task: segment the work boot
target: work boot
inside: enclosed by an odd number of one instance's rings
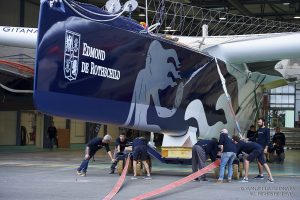
[[[108,173],[110,174],[114,174],[115,173],[114,170],[112,170]]]
[[[151,176],[145,176],[144,179],[148,180],[152,179]]]
[[[223,183],[223,180],[219,179],[215,182],[218,183]]]
[[[264,179],[264,176],[259,174],[259,176],[258,174],[255,178],[254,176],[254,179],[260,179],[260,180]]]
[[[81,175],[81,171],[77,170],[76,174],[77,172],[77,175]]]
[[[238,182],[244,182],[245,183],[249,182],[247,177],[245,177],[240,181]]]
[[[86,172],[82,172],[80,175],[80,176],[85,177],[86,176]]]
[[[209,180],[205,177],[203,177],[202,176],[201,181],[207,181]]]
[[[274,183],[275,182],[274,179],[268,178],[267,183]]]

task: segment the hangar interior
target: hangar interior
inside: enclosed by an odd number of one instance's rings
[[[21,94],[13,92],[1,87],[0,124],[0,145],[29,145],[44,148],[47,146],[46,141],[46,130],[52,120],[58,129],[69,132],[68,146],[73,147],[86,143],[90,137],[96,124],[72,119],[66,119],[55,116],[48,116],[35,110],[33,105],[32,94]],[[285,22],[297,24],[300,22],[297,16],[300,6],[299,1],[287,1],[289,2],[277,1],[264,2],[258,1],[179,1],[175,3],[197,6],[227,13],[231,13],[272,20],[279,20]],[[264,100],[261,105],[261,111],[267,107],[268,111],[264,113],[267,118],[271,128],[277,126],[290,128],[299,127],[300,115],[300,85],[296,83],[290,83],[288,85],[277,88],[265,90]],[[8,27],[37,27],[40,1],[36,0],[21,0],[19,1],[10,1],[8,6],[6,1],[0,1],[0,14],[1,12],[0,24],[6,27],[6,31],[18,31]],[[19,61],[23,61],[33,69],[30,73],[24,69],[18,69],[12,74],[18,74],[17,78],[11,75],[11,72],[1,71],[1,84],[9,87],[23,89],[32,90],[33,79],[34,53],[31,49],[24,49],[21,51],[16,52],[2,45],[0,55],[0,60]],[[102,125],[98,134],[110,133],[115,138],[123,130],[113,125]],[[275,65],[266,63],[249,64],[249,69],[254,70],[263,71]],[[137,12],[134,12],[132,17],[139,21],[144,21],[143,9],[138,8]],[[105,1],[86,0],[85,3],[91,3],[101,7],[105,4]],[[149,1],[149,6],[155,6],[155,1]],[[5,68],[5,63],[0,63],[1,67]],[[143,6],[145,2],[139,1],[140,5]],[[137,136],[144,133],[138,132]],[[179,23],[170,21],[174,24]],[[23,132],[25,127],[26,133]]]
[[[21,48],[16,50],[4,45],[0,45],[0,176],[0,199],[62,199],[98,199],[105,196],[111,189],[120,177],[109,174],[111,164],[105,151],[101,150],[90,164],[89,172],[87,177],[81,177],[75,174],[77,165],[81,162],[85,144],[96,136],[103,136],[108,133],[115,139],[123,132],[129,133],[132,138],[139,136],[151,137],[148,132],[126,129],[110,124],[102,124],[47,115],[35,109],[33,99],[35,49]],[[300,84],[296,79],[287,81],[278,81],[271,85],[265,85],[262,98],[256,105],[259,109],[256,117],[263,115],[266,119],[273,135],[275,127],[279,126],[286,135],[286,145],[287,149],[286,160],[284,164],[270,163],[276,181],[273,187],[268,187],[260,180],[251,180],[249,184],[244,187],[241,182],[235,181],[231,184],[217,184],[211,180],[216,178],[214,173],[208,173],[209,181],[200,185],[195,185],[193,181],[156,199],[194,199],[200,196],[206,199],[263,199],[282,199],[296,199],[300,196],[299,180],[300,170],[299,166],[300,130]],[[230,29],[222,28],[227,26],[226,19],[233,14],[250,17],[259,17],[263,20],[274,20],[283,22],[282,27],[273,26],[273,32],[282,28],[282,32],[291,30],[300,31],[300,1],[294,0],[290,1],[274,0],[267,1],[233,0],[223,1],[207,0],[175,0],[169,5],[173,9],[168,11],[170,18],[166,18],[164,26],[156,30],[158,34],[177,35],[176,27],[181,27],[181,33],[191,36],[202,34],[202,31],[189,32],[182,28],[182,22],[178,21],[175,13],[186,12],[184,5],[200,7],[204,9],[211,9],[212,13],[217,12],[219,17],[217,25],[212,19],[208,28],[208,34],[219,36],[223,34],[231,35],[238,34]],[[37,27],[39,15],[40,0],[19,0],[5,1],[1,0],[0,5],[0,25],[4,32],[12,33],[17,32],[22,33],[22,27]],[[115,199],[130,199],[142,192],[166,185],[190,174],[192,166],[180,165],[165,165],[154,159],[153,164],[153,181],[137,180],[138,185],[127,180],[125,187],[116,195]],[[58,131],[58,149],[48,150],[47,130],[53,121]],[[275,73],[274,66],[277,62],[246,63],[249,70],[263,73],[270,70]],[[130,16],[139,22],[145,21],[144,11],[145,1],[139,1],[139,8]],[[106,4],[106,0],[78,0],[84,3],[89,3],[102,7]],[[164,5],[156,3],[165,1],[148,0],[150,10]],[[154,139],[157,146],[161,146],[163,134],[155,134]],[[252,162],[250,172],[251,176],[257,173],[257,164]],[[256,33],[254,29],[240,29],[239,33],[246,34]],[[293,27],[285,27],[285,23],[293,24]],[[220,27],[222,31],[218,32],[213,26]],[[250,119],[253,124],[256,119]],[[153,19],[155,15],[149,14]],[[20,62],[24,65],[15,64]]]

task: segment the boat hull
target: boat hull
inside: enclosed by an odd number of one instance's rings
[[[113,24],[86,19],[79,16],[65,5],[63,10],[50,7],[47,1],[41,3],[35,73],[34,98],[37,109],[48,114],[96,122],[106,123],[148,131],[160,132],[175,136],[184,135],[190,126],[198,128],[197,134],[207,137],[213,136],[218,129],[223,128],[227,122],[224,110],[217,105],[220,96],[224,94],[214,58],[156,36],[138,32],[138,28],[133,29],[116,26],[117,22]],[[237,81],[227,70],[224,62],[218,60],[221,71],[227,82],[227,88],[232,98],[233,106],[237,110]],[[208,129],[214,125],[216,129]],[[119,23],[127,23],[123,21]]]

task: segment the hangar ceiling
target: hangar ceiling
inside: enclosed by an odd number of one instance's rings
[[[208,25],[208,35],[212,36],[225,35],[233,35],[256,34],[300,31],[300,0],[296,1],[270,0],[255,1],[247,0],[223,0],[219,1],[213,0],[147,0],[149,12],[148,11],[149,26],[154,24],[160,21],[160,26],[157,27],[154,32],[163,34],[166,33],[174,35],[197,36],[202,35],[202,25]],[[138,0],[139,6],[131,15],[134,19],[140,22],[145,21],[145,0]],[[81,2],[93,4],[99,7],[103,7],[108,0],[76,0]],[[38,7],[39,5],[39,0],[23,0]],[[120,0],[122,5],[128,0]]]
[[[291,23],[300,23],[300,4],[300,0],[239,0],[173,0],[174,2],[178,2],[194,6],[222,11],[235,14],[247,16],[256,17]],[[90,3],[99,6],[103,6],[106,2],[106,0],[77,0],[85,3]],[[41,0],[24,0],[27,2],[32,4],[39,5]],[[137,0],[140,6],[145,6],[145,0]],[[154,0],[148,0],[148,4],[149,3]],[[293,18],[298,16],[299,18]],[[124,0],[119,1],[124,2]]]

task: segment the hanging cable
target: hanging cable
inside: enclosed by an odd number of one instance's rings
[[[236,116],[234,111],[233,108],[230,96],[228,93],[226,86],[226,82],[225,79],[222,74],[216,58],[215,56],[215,60],[217,67],[218,73],[220,77],[222,85],[225,95],[226,95],[228,104],[233,117],[235,121],[235,123],[238,133],[241,138],[243,138],[242,133],[241,135],[241,130]]]
[[[117,14],[107,14],[109,15],[94,12],[89,10],[74,2],[71,3],[75,5],[78,7],[83,10],[92,14],[104,17],[113,17],[119,15]]]
[[[67,0],[63,0],[69,8],[75,12],[75,13],[84,18],[91,20],[91,21],[102,22],[112,21],[120,17],[125,11],[124,7],[123,10],[123,11],[118,14],[114,17],[110,19],[102,20],[97,20],[89,17],[80,12],[73,7]]]
[[[156,23],[152,25],[148,28],[148,32],[152,32],[154,30],[159,26],[160,26],[160,25],[159,21],[158,23]]]

